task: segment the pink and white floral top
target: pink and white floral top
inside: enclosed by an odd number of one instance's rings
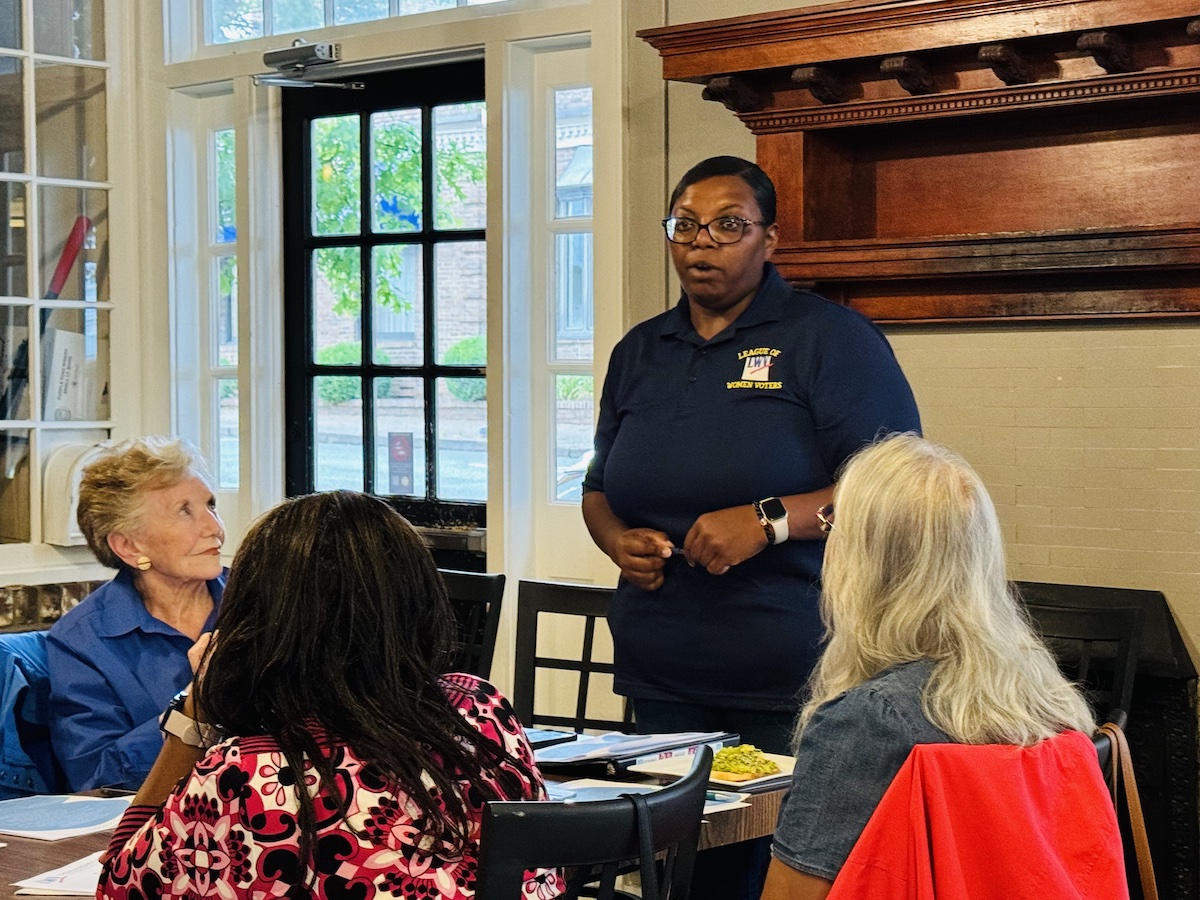
[[[441,856],[433,839],[425,838],[423,804],[440,802],[434,793],[420,799],[393,792],[348,746],[328,739],[333,770],[351,800],[344,818],[319,797],[315,798],[318,827],[315,849],[315,881],[311,865],[299,859],[297,776],[271,737],[231,738],[217,745],[174,790],[163,807],[131,806],[115,832],[97,890],[98,900],[142,900],[149,897],[211,897],[223,900],[310,896],[335,900],[410,900],[463,900],[474,897],[483,800],[463,782],[462,795],[470,817],[470,841],[460,856]],[[510,703],[489,683],[473,675],[455,674],[442,678],[449,702],[484,736],[523,761],[536,774],[533,780],[524,779],[524,796],[503,799],[546,799],[544,784],[534,768],[532,752]],[[564,886],[556,870],[528,872],[524,896],[536,900],[559,896]],[[301,777],[310,788],[316,782],[316,774],[307,766]]]

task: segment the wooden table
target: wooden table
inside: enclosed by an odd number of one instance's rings
[[[775,828],[782,800],[786,792],[785,787],[750,796],[750,807],[719,812],[705,818],[700,837],[699,849],[706,849],[772,835]]]
[[[8,900],[16,895],[12,883],[70,863],[107,847],[110,831],[57,841],[44,841],[0,835],[0,841],[8,845],[0,849],[0,900]],[[707,817],[701,831],[700,848],[706,849],[773,834],[784,789],[751,795],[750,807],[725,811]]]

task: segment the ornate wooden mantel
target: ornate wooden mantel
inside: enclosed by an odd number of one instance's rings
[[[662,55],[664,79],[704,83],[704,98],[724,103],[757,137],[757,159],[779,187],[781,244],[774,258],[787,278],[816,288],[884,322],[1196,316],[1200,314],[1200,1],[1187,0],[852,0],[840,3],[638,32]]]

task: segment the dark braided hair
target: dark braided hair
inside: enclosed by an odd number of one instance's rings
[[[268,735],[276,741],[297,777],[301,860],[312,862],[318,823],[345,814],[351,800],[313,732],[314,725],[352,748],[376,776],[422,805],[428,835],[446,855],[462,853],[470,829],[460,780],[485,799],[501,799],[484,774],[497,781],[506,797],[528,796],[529,767],[475,730],[449,702],[438,680],[449,661],[454,622],[442,581],[428,550],[407,521],[382,500],[356,492],[341,491],[296,497],[269,511],[247,534],[233,562],[217,623],[218,634],[196,694],[200,714],[234,736]],[[306,759],[312,762],[322,790],[316,807],[301,778]]]

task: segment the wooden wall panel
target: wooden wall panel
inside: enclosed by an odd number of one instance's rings
[[[788,279],[816,285],[884,321],[1200,315],[1200,173],[1200,7],[1180,0],[852,0],[848,2],[645,31],[640,34],[661,52],[665,78],[703,82],[706,98],[724,103],[757,137],[759,162],[779,187],[782,243],[775,259]],[[1159,283],[1167,272],[1184,274],[1169,285]]]

